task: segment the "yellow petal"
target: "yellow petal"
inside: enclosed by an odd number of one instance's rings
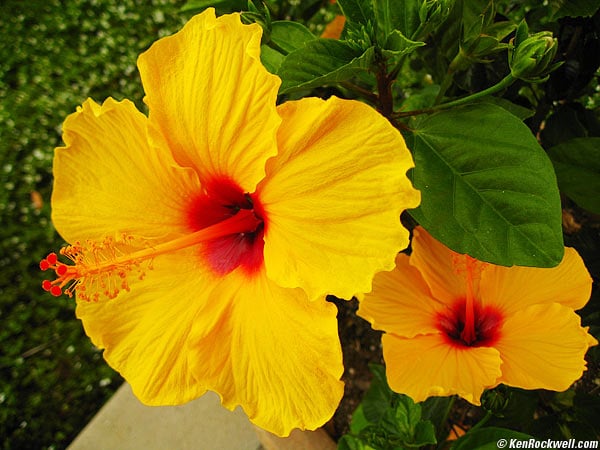
[[[494,345],[500,352],[503,361],[501,382],[509,385],[526,389],[546,389],[558,391],[566,390],[573,382],[580,378],[586,367],[584,356],[589,347],[597,343],[580,324],[580,317],[569,308],[556,303],[533,305],[508,318],[504,323],[499,341]]]
[[[371,293],[365,294],[364,299],[360,301],[357,314],[370,322],[375,329],[383,330],[404,337],[410,338],[418,334],[437,333],[435,314],[440,305],[432,298],[428,287],[421,276],[418,270],[409,264],[409,256],[400,253],[396,259],[396,267],[393,271],[377,273],[373,281],[373,289]]]
[[[341,350],[337,330],[336,307],[322,300],[311,302],[301,289],[283,289],[267,279],[264,272],[247,279],[239,271],[233,273],[216,286],[211,297],[212,302],[228,301],[226,315],[211,328],[195,329],[193,343],[189,350],[196,355],[193,369],[200,382],[221,395],[223,405],[231,409],[240,404],[252,422],[264,429],[281,436],[287,436],[293,428],[314,429],[324,424],[333,414],[343,394],[343,385],[340,379],[343,371]],[[194,321],[201,322],[205,320],[201,311]]]
[[[384,359],[386,364],[388,381],[392,390],[409,395],[415,402],[423,401],[431,396],[445,396],[457,394],[473,404],[479,405],[481,392],[498,384],[497,380],[501,373],[500,368],[501,360],[497,349],[486,347],[467,347],[461,348],[447,344],[441,335],[423,335],[408,339],[389,334],[382,337]]]
[[[559,265],[553,268],[548,268],[487,266],[482,275],[480,287],[482,301],[485,303],[496,304],[508,313],[514,313],[531,305],[538,304],[558,303],[576,310],[581,308],[587,303],[591,294],[592,280],[581,258],[573,248],[565,248],[565,253],[563,259]]]
[[[455,264],[455,260],[458,255],[440,242],[435,239],[426,231],[422,227],[417,227],[414,231],[412,246],[413,251],[409,262],[418,269],[431,290],[433,297],[447,304],[451,303],[457,299],[465,297],[466,293],[466,275],[459,273]]]
[[[191,170],[177,167],[168,150],[149,147],[147,139],[147,118],[129,101],[118,102],[109,98],[100,106],[89,98],[78,110],[67,118],[63,126],[65,147],[56,148],[54,163],[54,186],[52,198],[52,219],[59,233],[69,242],[113,236],[118,231],[151,238],[184,231],[185,210],[189,193],[199,191],[199,182]]]
[[[209,321],[216,322],[222,313],[215,308],[223,308],[224,303],[208,304],[206,293],[211,282],[196,266],[190,250],[159,256],[153,261],[154,269],[148,270],[143,281],[131,276],[129,292],[122,291],[115,299],[96,302],[78,301],[76,313],[83,323],[85,331],[95,345],[104,349],[104,359],[130,383],[135,394],[142,402],[151,405],[165,405],[180,404],[201,396],[207,390],[193,375],[190,364],[194,357],[187,350],[191,330],[195,327],[212,326]],[[203,323],[196,322],[195,317],[203,313]]]
[[[138,58],[138,65],[146,94],[145,101],[149,108],[151,121],[166,141],[181,165],[193,167],[198,171],[202,183],[215,176],[229,176],[247,192],[253,192],[258,181],[263,178],[266,159],[276,154],[276,131],[280,121],[276,111],[276,96],[281,79],[268,73],[259,60],[262,29],[258,24],[242,25],[238,13],[215,18],[215,10],[211,8],[192,18],[177,34],[159,40]]]
[[[309,98],[283,104],[278,110],[283,119],[278,135],[279,154],[267,163],[267,178],[258,186],[258,194],[267,216],[265,228],[265,262],[269,277],[284,287],[303,287],[312,299],[328,293],[347,298],[361,292],[370,292],[373,273],[392,269],[397,252],[408,245],[408,233],[399,222],[400,211],[417,206],[420,197],[404,174],[414,163],[399,132],[371,108],[364,104],[332,97],[328,100]]]

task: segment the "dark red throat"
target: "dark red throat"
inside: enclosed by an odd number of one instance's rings
[[[455,346],[464,347],[470,347],[491,346],[497,341],[500,336],[500,330],[502,323],[502,314],[495,308],[488,306],[481,307],[478,302],[474,303],[471,311],[469,311],[466,299],[460,299],[453,304],[451,308],[437,315],[437,327],[443,334],[449,343]],[[473,330],[466,333],[465,330]]]
[[[252,211],[257,219],[257,225],[247,230],[208,241],[202,248],[201,255],[216,274],[225,275],[240,267],[247,273],[255,273],[262,267],[263,261],[264,236],[266,224],[264,211],[256,195],[245,193],[232,179],[221,177],[212,180],[204,186],[204,191],[191,201],[188,211],[188,224],[190,228],[194,232],[223,221],[237,214],[242,210]]]

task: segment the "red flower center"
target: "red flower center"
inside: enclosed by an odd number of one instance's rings
[[[485,264],[467,255],[457,255],[453,262],[457,274],[461,274],[465,280],[466,296],[457,300],[445,311],[437,314],[437,327],[443,334],[450,345],[461,347],[470,347],[491,346],[499,339],[503,316],[499,310],[491,306],[481,306],[476,296],[477,290],[475,286],[485,268]]]
[[[489,306],[482,307],[476,302],[472,303],[472,308],[469,308],[467,299],[460,299],[453,304],[451,308],[437,315],[437,327],[443,334],[446,338],[447,342],[454,346],[463,347],[478,347],[482,346],[487,347],[492,346],[500,338],[500,330],[502,323],[502,314],[496,308]]]
[[[232,179],[221,177],[212,180],[206,184],[204,192],[193,199],[188,210],[188,225],[194,232],[219,223],[236,215],[242,210],[251,210],[259,222],[257,226],[253,226],[246,231],[240,232],[210,240],[204,243],[202,251],[202,256],[217,275],[225,275],[239,267],[243,268],[246,273],[254,273],[262,267],[263,260],[264,236],[266,224],[264,211],[256,195],[245,193]]]

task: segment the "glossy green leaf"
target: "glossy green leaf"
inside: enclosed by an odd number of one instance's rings
[[[554,166],[561,191],[583,208],[600,215],[600,138],[589,137],[572,139],[549,149],[548,153]]]
[[[412,135],[407,138],[413,151],[416,166],[412,172],[413,183],[422,193],[421,206],[410,213],[436,238],[458,253],[467,253],[478,259],[505,266],[518,265],[544,267],[552,267],[560,262],[564,252],[561,224],[561,205],[555,174],[549,158],[526,126],[517,118],[502,108],[484,103],[433,114],[418,123]]]
[[[307,89],[348,80],[361,71],[367,70],[371,65],[374,53],[373,47],[363,52],[342,41],[330,39],[317,39],[307,43],[302,47],[290,53],[281,64],[278,74],[283,81],[280,90],[281,94],[295,91],[301,89]]]
[[[508,429],[492,427],[485,427],[469,432],[460,438],[456,440],[450,448],[452,450],[496,450],[506,448],[517,448],[509,446],[512,439],[520,441],[527,441],[533,437],[527,434]]]
[[[299,22],[285,21],[275,21],[271,23],[270,40],[278,47],[287,53],[289,53],[302,47],[309,42],[317,38],[311,31]]]

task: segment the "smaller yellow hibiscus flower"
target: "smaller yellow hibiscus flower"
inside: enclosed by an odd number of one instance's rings
[[[554,268],[504,267],[480,262],[468,256],[455,253],[434,239],[419,226],[414,232],[413,251],[410,257],[404,254],[398,255],[395,270],[375,275],[373,291],[361,302],[358,314],[371,322],[373,327],[386,332],[382,340],[389,384],[393,390],[408,395],[418,402],[433,396],[457,395],[478,406],[482,392],[501,383],[519,388],[564,391],[581,376],[586,367],[584,356],[588,348],[598,343],[580,323],[580,317],[573,311],[584,307],[590,296],[592,281],[580,257],[575,250],[567,247],[561,264]]]

